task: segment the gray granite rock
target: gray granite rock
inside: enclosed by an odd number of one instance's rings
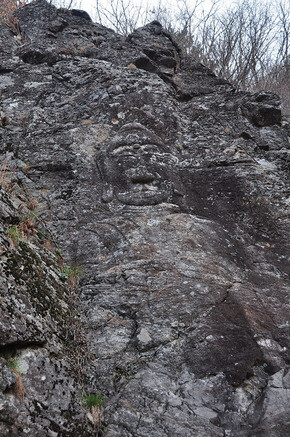
[[[172,37],[155,21],[124,38],[91,21],[85,13],[54,8],[43,0],[38,0],[17,11],[22,40],[1,28],[1,142],[4,154],[17,169],[13,204],[6,199],[0,209],[2,223],[3,254],[1,341],[4,359],[11,343],[22,367],[23,383],[29,396],[22,403],[4,391],[13,384],[13,371],[3,373],[3,435],[44,435],[67,436],[106,435],[110,437],[285,436],[289,434],[289,287],[288,282],[289,266],[286,242],[289,237],[287,169],[289,149],[289,131],[281,113],[279,97],[264,91],[254,95],[235,91],[231,85],[194,60],[184,57]],[[68,262],[81,264],[84,270],[78,289],[89,358],[82,370],[85,375],[81,385],[70,369],[72,365],[63,348],[62,330],[68,320],[59,323],[70,302],[52,261],[33,238],[12,249],[4,231],[19,219],[16,210],[23,197],[37,200],[39,216],[57,240]],[[92,414],[86,416],[80,394],[81,388],[87,393],[101,393],[108,399],[99,412],[102,424],[91,428]],[[30,270],[35,277],[43,276],[40,289],[31,284]]]

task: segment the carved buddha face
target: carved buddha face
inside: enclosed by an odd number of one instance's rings
[[[132,123],[122,127],[117,135],[108,145],[104,164],[105,170],[105,179],[112,188],[114,197],[123,204],[141,206],[158,204],[171,201],[177,181],[178,157],[172,153],[168,147],[164,145],[156,135],[141,125],[136,123]]]

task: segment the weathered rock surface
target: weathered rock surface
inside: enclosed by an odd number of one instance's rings
[[[74,362],[71,358],[66,344],[72,337],[69,333],[73,326],[68,327],[71,309],[68,290],[62,277],[62,272],[55,255],[43,246],[39,237],[42,231],[32,236],[24,233],[20,235],[21,224],[25,223],[23,215],[19,213],[19,207],[26,204],[22,201],[19,205],[1,188],[0,195],[1,233],[1,246],[0,264],[1,274],[0,291],[1,295],[0,312],[0,353],[1,357],[0,366],[0,432],[1,436],[38,435],[72,435],[85,428],[80,424],[85,421],[85,413],[82,403],[82,386],[73,370]]]
[[[86,392],[101,392],[107,397],[103,427],[108,437],[251,436],[285,437],[290,434],[289,397],[289,298],[287,244],[289,238],[287,168],[289,149],[289,125],[282,119],[278,97],[265,91],[255,94],[236,92],[231,85],[193,60],[184,58],[171,37],[155,22],[137,30],[127,38],[119,36],[76,11],[58,10],[42,0],[38,0],[17,11],[22,39],[17,38],[3,27],[0,34],[1,141],[3,152],[17,167],[18,192],[38,201],[38,210],[57,239],[68,260],[82,265],[85,272],[78,289],[81,300],[90,353],[90,363],[86,369]],[[18,416],[18,435],[92,435],[77,394],[79,386],[60,352],[58,308],[65,307],[69,298],[60,292],[56,271],[50,282],[51,267],[39,248],[33,249],[28,241],[7,255],[8,241],[3,237],[2,263],[6,271],[14,260],[24,267],[23,277],[18,268],[2,285],[1,345],[4,352],[12,345],[18,344],[27,370],[23,380],[28,395],[26,400],[12,402],[6,391],[15,381],[15,375],[4,362],[0,381],[3,392],[2,426],[7,434]],[[52,304],[42,312],[43,296],[35,293],[26,274],[25,253],[36,250],[36,268],[47,278],[43,291]],[[5,201],[0,209],[4,224],[18,214]],[[44,388],[40,381],[44,375],[48,381]]]

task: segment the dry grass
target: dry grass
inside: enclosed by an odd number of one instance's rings
[[[98,435],[102,430],[103,424],[102,426],[103,412],[103,408],[98,406],[93,406],[87,414],[87,416],[90,422],[92,423],[95,434]]]
[[[16,382],[13,386],[13,391],[15,395],[18,399],[24,400],[24,398],[26,395],[26,390],[22,381],[22,380],[21,376],[19,372],[15,370],[12,371],[17,375],[18,378]]]
[[[102,430],[103,426],[102,422],[103,418],[103,404],[105,403],[106,399],[103,395],[102,393],[97,393],[95,394],[89,394],[84,397],[84,401],[86,405],[89,409],[87,416],[89,420],[92,424],[94,429],[94,431],[98,436]]]
[[[96,46],[93,44],[88,44],[80,48],[79,49],[79,54],[81,54],[85,53],[88,48],[91,48]]]
[[[11,391],[16,397],[17,398],[23,400],[26,395],[26,390],[23,383],[19,369],[19,364],[17,359],[15,358],[10,357],[7,361],[7,363],[11,370],[15,373],[17,377],[17,381],[11,386]]]
[[[19,1],[21,0],[2,0],[0,4],[0,21],[4,22],[9,28],[12,32],[20,36],[20,32],[18,18],[14,16],[14,12],[17,8],[18,9],[28,3],[29,2],[25,0]]]
[[[7,193],[11,193],[14,187],[12,180],[15,173],[15,168],[11,170],[8,166],[8,158],[6,158],[0,168],[0,183]]]
[[[29,200],[28,203],[28,207],[31,211],[35,211],[36,210],[38,205],[38,201],[34,198],[33,198]]]

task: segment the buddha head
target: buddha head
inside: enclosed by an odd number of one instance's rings
[[[178,175],[178,169],[179,161],[176,151],[174,154],[171,149],[163,143],[159,137],[154,133],[138,123],[131,123],[123,126],[119,131],[115,137],[111,139],[104,150],[103,157],[98,162],[106,187],[106,193],[103,197],[104,201],[109,202],[114,198],[122,204],[139,206],[154,205],[166,202],[173,203],[174,196],[181,195],[180,190],[180,181]]]

